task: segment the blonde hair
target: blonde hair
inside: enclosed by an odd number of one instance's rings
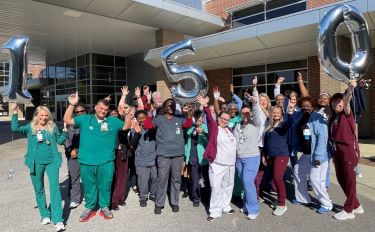
[[[48,132],[53,133],[55,129],[56,125],[53,120],[52,117],[50,110],[45,106],[38,106],[34,112],[32,121],[30,123],[33,135],[37,133],[37,127],[36,127],[38,120],[37,121],[37,116],[39,112],[44,111],[46,112],[48,116],[48,120],[45,128]]]
[[[265,93],[260,93],[258,96],[259,100],[261,96],[262,97],[266,98],[267,102],[267,105],[266,110],[269,111],[271,110],[271,102],[269,96]]]
[[[282,108],[279,106],[275,106],[271,109],[269,117],[269,123],[266,129],[264,130],[267,131],[271,131],[281,123],[283,122],[284,114]],[[272,115],[274,110],[276,109],[280,109],[281,113],[281,117],[280,121],[276,122],[274,120]]]

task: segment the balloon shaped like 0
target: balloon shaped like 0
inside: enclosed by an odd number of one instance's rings
[[[195,102],[198,95],[205,96],[208,90],[208,81],[206,76],[203,70],[199,66],[193,65],[180,66],[175,62],[180,56],[189,55],[195,55],[195,50],[192,43],[192,40],[188,39],[179,42],[165,49],[161,53],[161,57],[164,68],[167,74],[169,80],[173,83],[171,91],[172,93],[172,97],[177,101],[182,104]],[[195,84],[192,90],[186,90],[177,82],[183,81],[189,79]]]
[[[319,28],[317,44],[318,48],[320,61],[327,73],[333,78],[340,81],[347,82],[350,80],[358,80],[366,73],[371,61],[371,43],[368,29],[366,21],[358,9],[352,6],[345,4],[334,7],[322,18],[319,24]],[[339,56],[337,48],[336,31],[342,23],[345,23],[351,35],[353,54],[350,63],[344,62]]]
[[[25,36],[14,36],[9,39],[2,47],[2,52],[8,53],[10,58],[9,71],[9,78],[8,85],[4,87],[2,93],[4,102],[16,102],[26,104],[30,104],[32,97],[30,93],[26,90],[27,84],[27,64],[28,66],[27,57],[27,50],[28,46],[29,38]]]

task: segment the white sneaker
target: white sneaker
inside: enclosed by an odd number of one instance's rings
[[[248,214],[247,217],[249,220],[252,220],[256,219],[259,214]]]
[[[240,212],[246,214],[248,213],[246,208],[244,207],[240,209]]]
[[[70,210],[71,209],[77,208],[80,204],[76,202],[71,202],[69,206]]]
[[[51,222],[50,218],[46,217],[47,218],[43,218],[41,222],[42,225],[46,225],[51,223]]]
[[[335,219],[340,220],[354,219],[355,217],[355,216],[353,212],[351,213],[347,213],[347,212],[343,210],[333,216]]]
[[[63,223],[64,222],[58,222],[55,226],[55,228],[57,232],[61,231],[65,231],[65,227]]]
[[[258,199],[258,203],[263,203],[265,200],[259,197]]]
[[[274,209],[273,213],[275,216],[280,216],[284,214],[287,210],[287,206],[277,206],[275,210]]]
[[[276,200],[275,202],[274,200],[270,206],[272,209],[276,209],[278,205],[278,201]]]
[[[353,210],[352,213],[357,214],[363,214],[364,212],[364,210],[362,206],[363,205],[359,205],[359,207]]]

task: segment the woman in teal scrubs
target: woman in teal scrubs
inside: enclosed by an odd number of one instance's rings
[[[34,113],[32,121],[24,126],[20,126],[18,123],[18,107],[16,103],[12,103],[11,108],[13,112],[12,116],[11,125],[11,131],[26,134],[28,143],[27,152],[25,156],[25,163],[29,169],[31,179],[34,189],[37,203],[41,217],[41,223],[44,225],[51,223],[51,217],[57,231],[61,231],[65,230],[62,215],[62,205],[61,194],[59,186],[59,171],[62,161],[61,153],[58,151],[57,144],[63,144],[66,138],[66,127],[61,134],[52,119],[51,113],[48,108],[44,106],[37,107]],[[47,208],[45,191],[44,186],[44,174],[47,173],[48,180],[50,188],[51,212]]]

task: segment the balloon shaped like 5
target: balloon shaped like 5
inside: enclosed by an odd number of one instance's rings
[[[31,94],[26,90],[27,84],[27,50],[29,38],[25,36],[13,36],[3,45],[2,50],[4,53],[8,53],[10,57],[9,72],[9,78],[8,85],[4,87],[2,92],[4,102],[16,102],[25,104],[29,104],[32,98]]]
[[[189,40],[184,40],[172,45],[161,52],[161,59],[169,80],[173,83],[171,91],[172,93],[172,97],[177,101],[182,104],[195,102],[198,95],[206,96],[208,89],[208,81],[206,76],[203,70],[199,66],[193,65],[179,66],[175,61],[181,56],[195,54],[195,50],[192,43],[192,40],[188,39]],[[189,79],[195,84],[192,90],[187,90],[182,87],[178,82]]]
[[[340,81],[346,82],[353,79],[356,80],[360,79],[366,72],[371,62],[371,43],[368,29],[366,21],[358,9],[352,6],[345,4],[339,5],[330,10],[322,19],[319,24],[319,30],[317,42],[320,60],[326,72],[333,78]],[[339,57],[336,39],[337,28],[344,22],[351,34],[353,53],[350,63],[345,62]]]

